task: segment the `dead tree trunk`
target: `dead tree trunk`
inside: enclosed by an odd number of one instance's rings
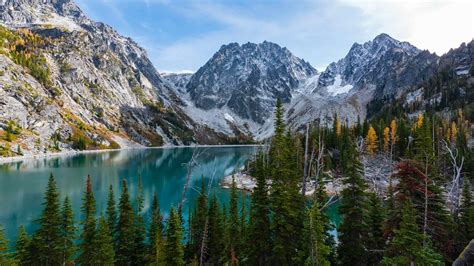
[[[445,150],[447,151],[450,157],[453,170],[453,175],[451,181],[450,188],[447,195],[446,202],[452,214],[456,214],[459,208],[460,194],[460,182],[462,170],[465,158],[462,156],[459,163],[458,161],[459,151],[455,146],[450,147],[450,146],[444,139],[443,141]]]
[[[302,195],[305,196],[306,192],[306,184],[308,173],[308,156],[309,130],[310,126],[309,125],[309,123],[306,128],[305,144],[304,165],[304,172],[302,180]]]

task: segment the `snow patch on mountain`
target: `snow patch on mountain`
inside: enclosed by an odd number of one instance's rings
[[[350,91],[353,87],[352,85],[348,84],[342,86],[342,80],[341,75],[337,75],[336,74],[335,79],[333,84],[326,87],[326,88],[328,92],[331,96],[335,96],[337,95],[346,93]]]

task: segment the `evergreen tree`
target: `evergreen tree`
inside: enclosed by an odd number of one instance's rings
[[[459,213],[459,233],[461,237],[461,248],[467,245],[468,242],[472,239],[474,239],[474,203],[472,199],[470,183],[469,178],[465,177],[463,186],[461,203]]]
[[[368,250],[368,258],[367,265],[379,265],[383,255],[383,251],[385,247],[385,240],[384,235],[383,228],[385,217],[384,209],[382,208],[380,200],[375,193],[371,193],[370,195],[367,221],[368,231],[367,241],[366,245]]]
[[[420,231],[416,221],[416,214],[411,201],[407,200],[404,204],[402,215],[402,219],[399,230],[395,230],[394,238],[388,249],[387,255],[382,262],[383,265],[443,265],[441,255],[437,254],[429,245],[423,246],[424,240],[425,240],[423,235]]]
[[[115,253],[116,257],[116,261],[118,265],[126,265],[131,263],[135,252],[134,250],[135,246],[135,237],[134,214],[129,195],[126,180],[122,180],[122,191],[119,203],[119,218],[117,228],[117,249]]]
[[[267,265],[271,256],[271,246],[270,223],[270,203],[268,195],[268,187],[266,178],[265,159],[264,160],[265,155],[263,152],[259,152],[256,157],[255,166],[255,171],[254,175],[256,179],[256,186],[253,191],[251,201],[250,218],[249,239],[253,244],[249,248],[250,262],[254,265]]]
[[[15,253],[14,257],[16,264],[20,266],[27,265],[31,265],[31,261],[29,260],[28,247],[29,249],[30,240],[28,235],[23,225],[20,225],[17,240],[15,244]],[[2,265],[1,261],[0,265]]]
[[[197,200],[193,216],[191,227],[191,241],[188,252],[188,257],[191,258],[195,255],[199,258],[200,257],[202,241],[204,236],[204,232],[207,216],[207,194],[206,194],[204,178],[205,177],[201,176],[201,186]]]
[[[149,251],[150,257],[149,261],[152,263],[161,264],[163,263],[164,255],[164,250],[163,228],[162,217],[156,192],[154,192],[153,199],[151,209],[151,218],[149,230]]]
[[[223,235],[224,235],[224,226],[219,208],[219,205],[217,201],[216,195],[214,195],[210,201],[208,213],[209,220],[208,233],[208,247],[207,251],[209,264],[210,263],[214,265],[219,265],[224,256],[225,247]]]
[[[37,263],[44,265],[60,265],[63,259],[61,249],[62,244],[61,229],[61,220],[59,196],[57,189],[55,180],[52,173],[49,178],[46,192],[44,198],[44,208],[39,221],[39,227],[33,239],[32,250],[31,257],[34,258]]]
[[[330,265],[330,261],[328,259],[331,253],[330,246],[327,245],[327,236],[325,232],[325,220],[319,208],[319,203],[315,200],[310,208],[307,213],[307,217],[305,227],[306,234],[309,239],[310,240],[306,242],[308,247],[308,251],[306,255],[306,264],[311,265]]]
[[[300,180],[298,174],[295,146],[291,134],[284,135],[285,126],[283,120],[283,110],[281,104],[277,104],[275,123],[275,134],[272,140],[269,152],[269,173],[272,178],[271,201],[271,207],[274,214],[271,227],[273,235],[273,252],[275,263],[282,265],[299,264],[298,258],[302,258],[297,254],[301,251],[302,245],[302,235],[304,219],[304,199],[300,192],[298,185]]]
[[[336,264],[336,260],[335,247],[336,243],[333,234],[330,232],[333,231],[335,227],[334,226],[325,212],[324,213],[325,208],[321,208],[320,211],[321,218],[321,222],[324,228],[323,232],[325,236],[325,244],[329,249],[329,253],[326,257],[329,262],[332,266]],[[318,202],[318,206],[322,205],[323,203],[327,201],[328,197],[326,192],[326,188],[323,178],[324,180],[323,173],[317,177],[317,181],[318,185],[315,192],[315,198],[314,200]]]
[[[240,242],[240,246],[237,248],[241,251],[241,255],[243,258],[244,253],[245,243],[247,242],[248,228],[247,220],[248,216],[246,209],[246,203],[247,201],[245,193],[242,190],[241,197],[241,206],[240,217],[239,228],[241,236]]]
[[[111,232],[109,228],[108,221],[105,217],[101,216],[98,222],[98,225],[94,246],[96,249],[94,253],[93,261],[93,265],[101,265],[105,266],[114,265],[115,255],[114,248],[114,244]]]
[[[229,210],[228,232],[229,242],[229,250],[232,264],[234,264],[240,255],[241,250],[237,250],[240,246],[241,235],[239,223],[238,202],[237,190],[235,180],[233,176],[232,180],[231,193],[230,197]]]
[[[61,228],[62,246],[63,265],[68,265],[74,259],[74,255],[76,251],[76,248],[74,242],[75,238],[76,230],[74,223],[74,216],[72,207],[69,198],[65,197],[62,210],[62,221]]]
[[[2,226],[0,226],[0,265],[10,265],[11,261],[10,256],[8,245],[8,242],[5,236],[4,230]]]
[[[430,236],[433,241],[435,250],[442,252],[446,259],[456,254],[451,254],[454,249],[453,246],[454,243],[452,230],[453,224],[452,218],[446,210],[440,187],[422,172],[423,166],[415,161],[402,161],[397,166],[397,170],[393,176],[399,181],[395,189],[396,197],[396,207],[397,211],[390,217],[391,221],[390,223],[393,227],[391,231],[395,229],[401,220],[401,211],[405,201],[410,200],[415,204],[417,221],[419,227],[424,229],[423,231]]]
[[[341,201],[339,211],[343,217],[343,221],[339,229],[339,240],[338,255],[340,264],[345,265],[365,265],[367,257],[366,249],[367,219],[367,199],[365,191],[367,185],[362,175],[363,172],[362,167],[354,147],[351,148],[352,159],[349,164],[348,175],[343,181],[345,187],[341,193]]]
[[[136,213],[134,223],[134,251],[132,259],[133,262],[139,265],[145,264],[145,259],[146,247],[145,243],[146,235],[146,228],[144,219],[142,213],[143,208],[144,204],[144,199],[142,183],[141,177],[139,175],[137,185],[136,208]]]
[[[88,174],[86,181],[86,189],[82,200],[83,202],[81,209],[82,215],[82,227],[80,248],[81,252],[78,258],[78,262],[82,265],[93,265],[94,253],[96,251],[95,242],[96,232],[95,203],[95,199],[93,194],[91,180],[91,178]]]
[[[183,230],[179,216],[176,212],[174,208],[171,208],[169,218],[167,222],[167,227],[165,249],[165,265],[170,265],[175,266],[184,265],[184,253],[182,241],[183,235]]]
[[[108,225],[114,239],[114,241],[116,237],[117,219],[117,212],[115,198],[113,188],[112,184],[111,186],[110,184],[109,188],[107,204],[106,217],[107,217]]]

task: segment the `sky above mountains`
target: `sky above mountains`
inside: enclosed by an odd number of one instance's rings
[[[384,32],[399,40],[408,41],[421,49],[427,49],[440,55],[474,37],[474,2],[462,0],[326,0],[315,1],[297,0],[223,0],[219,1],[151,0],[75,0],[88,16],[95,20],[104,22],[112,26],[123,35],[131,37],[146,49],[155,66],[159,71],[176,72],[196,71],[202,65],[224,44],[235,42],[241,43],[271,41],[286,47],[297,56],[304,59],[320,70],[330,63],[344,57],[354,42],[362,43],[373,38],[380,33]]]

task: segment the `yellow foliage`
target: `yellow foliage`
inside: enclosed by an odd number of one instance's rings
[[[366,137],[365,140],[366,150],[368,154],[373,155],[377,150],[377,144],[378,138],[375,129],[371,126],[370,126]]]
[[[390,127],[390,133],[391,145],[395,145],[398,139],[397,134],[397,124],[394,118],[391,122]]]
[[[450,133],[450,139],[448,139],[452,142],[455,142],[456,141],[457,131],[458,133],[457,127],[455,121],[453,121],[451,125],[451,127],[449,131]]]
[[[389,150],[390,134],[390,129],[387,127],[385,127],[383,133],[383,148],[384,152],[388,152]]]
[[[421,112],[418,116],[417,122],[415,124],[415,129],[420,128],[424,125],[423,124],[424,117],[422,113]]]

